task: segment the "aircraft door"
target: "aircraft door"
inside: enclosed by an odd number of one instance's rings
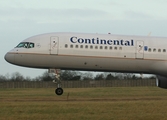
[[[137,41],[136,46],[136,59],[143,59],[144,55],[144,42],[142,41]]]
[[[51,37],[50,40],[50,54],[54,54],[57,55],[58,54],[58,50],[59,42],[58,37],[54,36],[55,37]]]

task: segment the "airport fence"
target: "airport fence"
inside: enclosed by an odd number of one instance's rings
[[[138,80],[105,80],[91,81],[85,80],[87,81],[62,81],[62,87],[65,88],[82,88],[99,87],[135,87],[140,86],[138,87],[151,86],[156,86],[156,80],[154,79],[140,79]],[[2,81],[4,82],[0,82],[0,88],[54,88],[57,86],[51,81],[47,82],[43,81]]]

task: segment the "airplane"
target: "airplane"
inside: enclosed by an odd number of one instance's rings
[[[142,73],[151,74],[156,74],[156,80],[157,86],[163,88],[167,88],[167,48],[166,46],[167,42],[167,38],[165,37],[138,36],[132,35],[125,35],[103,34],[78,33],[66,32],[56,32],[54,33],[47,33],[34,36],[26,39],[21,42],[13,49],[6,53],[5,57],[4,57],[6,61],[12,64],[25,67],[37,68],[48,69],[50,73],[54,73],[55,78],[55,82],[57,85],[55,92],[58,95],[62,95],[63,91],[61,83],[60,74],[61,70],[71,70],[94,71],[122,72]]]

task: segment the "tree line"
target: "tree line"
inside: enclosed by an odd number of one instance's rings
[[[142,76],[134,74],[135,73],[121,73],[105,72],[101,73],[85,72],[76,71],[66,70],[62,70],[60,75],[60,79],[63,80],[68,80],[66,81],[74,80],[72,81],[77,80],[115,80],[130,79],[128,80],[132,79],[134,80],[141,79],[142,77]],[[8,74],[4,76],[5,75],[0,75],[0,81],[52,81],[54,79],[52,74],[51,76],[48,72],[44,72],[41,76],[34,77],[36,78],[25,77],[18,72],[16,72],[11,75]],[[144,78],[145,79],[155,79],[155,76],[151,75],[153,76],[145,77]]]

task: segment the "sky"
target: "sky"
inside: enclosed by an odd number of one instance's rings
[[[18,43],[27,38],[36,35],[44,33],[55,32],[68,32],[91,33],[100,33],[105,34],[109,33],[113,34],[134,35],[138,35],[147,36],[151,31],[151,36],[160,36],[167,37],[167,0],[41,0],[0,0],[0,75],[10,75],[16,72],[20,72],[23,76],[27,76],[33,78],[41,75],[47,70],[40,69],[26,68],[13,65],[8,63],[4,60],[4,56],[7,52],[15,47]]]

